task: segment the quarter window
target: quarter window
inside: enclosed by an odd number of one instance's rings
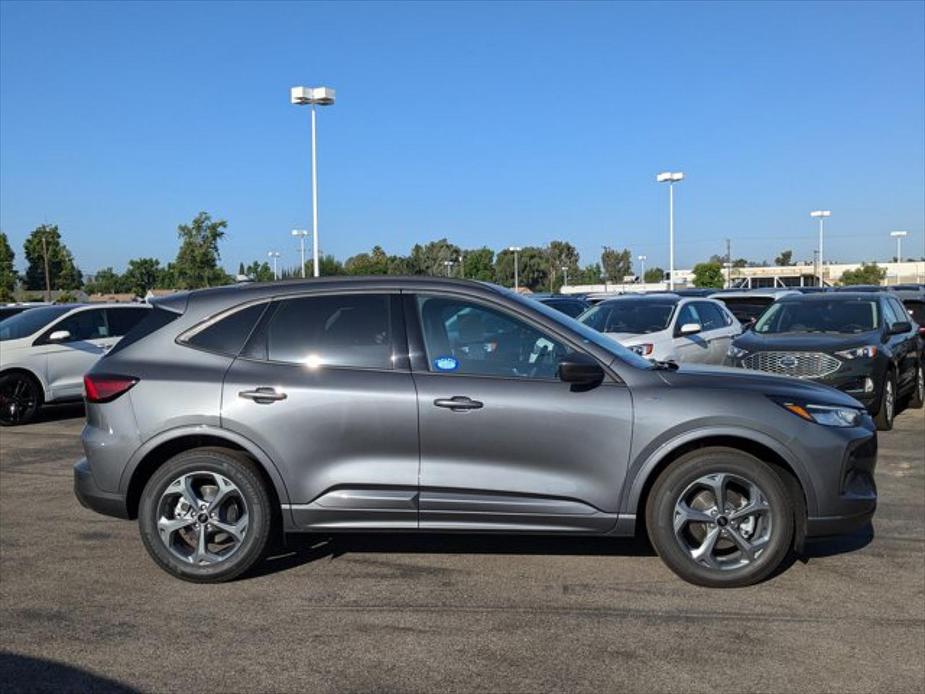
[[[110,337],[120,337],[125,335],[141,321],[151,311],[147,308],[111,308],[106,310]]]
[[[187,340],[187,344],[209,351],[235,356],[239,353],[266,306],[265,302],[246,307],[229,314],[196,333]]]
[[[484,376],[543,379],[555,379],[559,360],[572,350],[519,319],[485,306],[453,298],[418,296],[418,307],[430,372],[453,373]]]
[[[288,299],[280,301],[269,323],[266,333],[267,355],[270,360],[309,365],[388,369],[392,368],[392,346],[390,300],[388,295],[350,294],[344,295]]]

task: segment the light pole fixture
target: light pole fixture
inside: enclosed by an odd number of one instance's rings
[[[290,88],[291,103],[297,105],[311,105],[311,158],[312,180],[312,224],[313,246],[313,274],[316,278],[320,275],[318,233],[317,171],[316,150],[316,106],[334,105],[335,101],[335,90],[327,87],[310,87],[299,86]]]
[[[512,246],[507,249],[514,253],[514,288],[515,292],[519,292],[519,275],[518,260],[519,262],[518,253],[523,249],[520,247]]]
[[[307,230],[299,229],[293,229],[291,232],[291,236],[299,238],[301,271],[301,276],[304,280],[306,276],[305,267],[305,238],[311,233]]]
[[[563,286],[567,286],[568,284],[568,266],[561,266],[560,268],[563,272],[564,277]]]
[[[454,261],[450,260],[444,260],[443,263],[446,269],[446,277],[450,277],[451,273],[451,269],[454,264]]]
[[[640,261],[641,267],[640,276],[643,284],[645,282],[645,262],[647,259],[647,255],[639,255],[638,260]]]
[[[901,246],[902,239],[908,235],[908,232],[903,230],[899,230],[890,232],[890,236],[896,239],[897,247],[896,257],[897,259],[897,263],[902,263]],[[897,276],[899,273],[897,269]]]
[[[684,172],[661,172],[656,177],[656,181],[660,183],[668,183],[669,187],[669,290],[673,290],[675,277],[674,266],[674,211],[673,188],[674,184],[684,180]]]
[[[819,256],[819,266],[818,281],[820,287],[824,286],[823,281],[824,262],[823,258],[824,236],[824,219],[832,215],[830,210],[816,210],[811,212],[810,211],[810,216],[819,220],[819,242],[818,246]]]
[[[274,280],[279,280],[278,267],[278,259],[280,256],[280,252],[270,251],[267,255],[272,261],[273,266]]]

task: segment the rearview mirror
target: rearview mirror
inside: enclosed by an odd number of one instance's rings
[[[604,371],[597,361],[585,354],[576,353],[563,358],[558,365],[558,375],[561,381],[577,385],[592,385],[600,383],[604,378]]]
[[[681,326],[679,330],[679,334],[683,336],[696,334],[702,331],[702,326],[697,323],[686,323]]]
[[[47,339],[51,342],[62,342],[70,339],[71,335],[68,330],[56,330],[51,333]]]
[[[893,323],[890,327],[890,334],[900,334],[905,333],[910,331],[912,327],[910,321],[901,321]]]

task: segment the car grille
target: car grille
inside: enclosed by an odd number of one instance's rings
[[[828,354],[817,352],[758,352],[749,355],[742,361],[744,368],[798,378],[807,379],[822,378],[838,370],[841,365],[840,361]]]

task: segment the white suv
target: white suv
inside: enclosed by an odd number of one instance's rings
[[[113,304],[109,305],[58,305],[37,307],[0,321],[0,425],[6,426],[26,423],[32,419],[42,404],[80,399],[83,395],[83,375],[106,352],[147,314],[150,308],[147,304]]]
[[[579,321],[611,337],[643,357],[656,361],[687,362],[713,364],[723,364],[730,341],[742,332],[741,324],[722,303],[713,299],[697,297],[683,297],[669,293],[642,295],[626,295],[604,301],[589,309],[579,317]]]

